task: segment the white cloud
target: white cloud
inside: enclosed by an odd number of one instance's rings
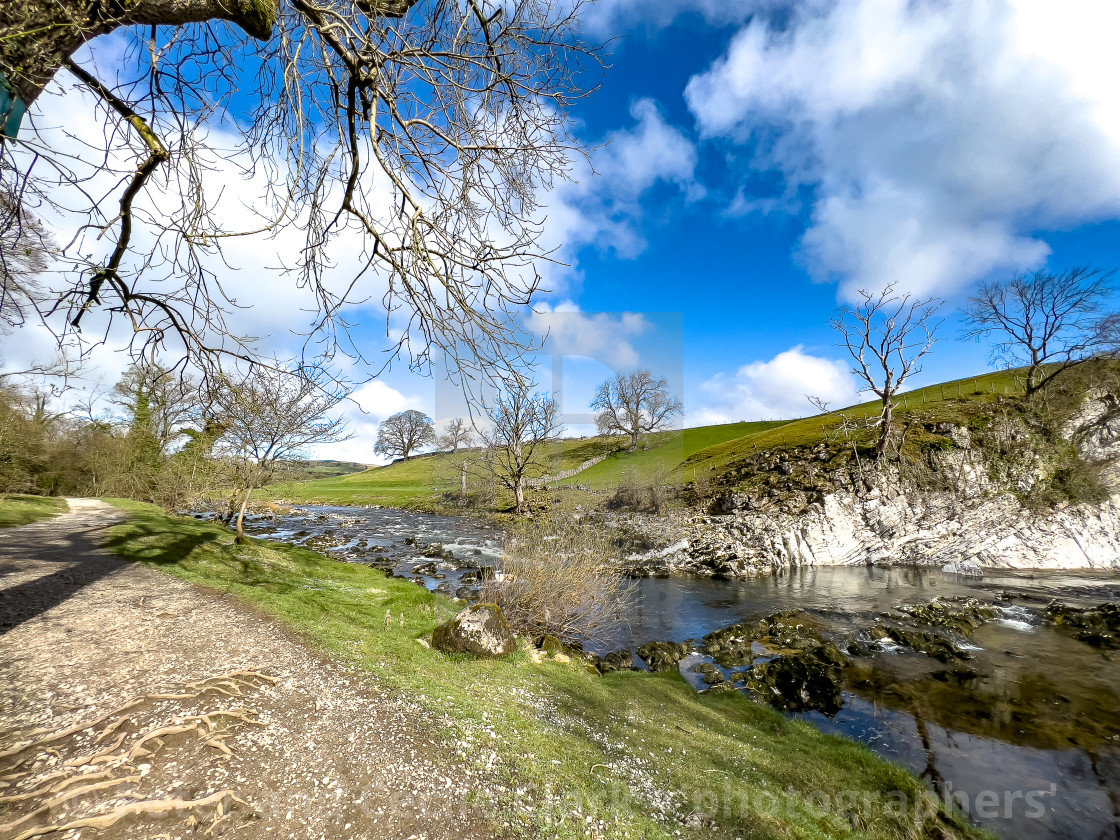
[[[1038,267],[1050,252],[1034,231],[1120,217],[1120,104],[1112,85],[1120,73],[1120,55],[1110,41],[1120,24],[1120,6],[1084,1],[1057,5],[1045,0],[916,0],[856,0],[798,7],[781,29],[758,17],[741,27],[723,56],[689,82],[685,95],[703,136],[728,138],[754,149],[754,166],[781,170],[790,189],[802,188],[812,201],[811,224],[802,241],[801,257],[815,277],[842,279],[842,296],[893,280],[914,291],[948,293],[998,269]],[[752,206],[740,197],[736,210]]]
[[[595,158],[595,166],[610,187],[612,194],[625,193],[628,198],[635,198],[661,181],[678,185],[690,201],[704,196],[704,188],[694,180],[698,154],[693,143],[683,132],[667,123],[657,102],[649,98],[642,98],[631,104],[630,114],[637,122],[633,129],[613,131],[606,138],[608,143]]]
[[[431,409],[426,400],[417,396],[408,396],[381,380],[373,380],[356,389],[342,406],[340,413],[348,422],[348,428],[352,436],[349,440],[317,447],[311,456],[315,458],[353,461],[366,464],[385,463],[389,460],[373,453],[379,424],[390,416],[404,410],[413,409],[429,413]]]
[[[783,419],[806,416],[817,412],[806,399],[807,395],[822,398],[834,409],[854,404],[858,398],[857,387],[847,364],[805,353],[802,345],[798,345],[766,361],[757,361],[741,366],[734,375],[718,374],[700,385],[696,408],[689,411],[687,421],[690,426],[731,422],[742,420]]]
[[[584,313],[572,302],[566,301],[553,306],[542,304],[527,319],[528,328],[540,337],[548,336],[544,351],[554,354],[587,357],[617,371],[630,369],[640,365],[640,357],[631,340],[645,333],[652,325],[639,313]]]
[[[645,97],[631,104],[630,113],[635,121],[632,127],[609,132],[594,152],[590,165],[581,162],[575,169],[572,181],[559,184],[546,199],[548,222],[546,235],[568,261],[573,262],[573,249],[590,244],[605,250],[613,250],[621,258],[634,258],[646,248],[647,243],[640,229],[646,210],[641,201],[643,195],[660,182],[676,186],[689,202],[705,196],[704,187],[696,181],[697,152],[694,144],[685,133],[667,122],[658,103]]]

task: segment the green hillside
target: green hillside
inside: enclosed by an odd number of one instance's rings
[[[881,403],[873,401],[786,423],[776,428],[728,441],[695,452],[684,462],[683,477],[689,480],[702,473],[717,475],[729,464],[756,452],[810,446],[835,437],[842,422],[842,415],[857,419],[873,417],[881,411]],[[920,412],[928,422],[960,421],[971,416],[970,406],[978,402],[989,402],[1006,395],[1020,396],[1024,393],[1016,371],[1000,371],[935,385],[909,392],[898,398],[896,417],[903,423],[908,414]]]
[[[660,476],[676,480],[675,473],[685,459],[704,449],[747,436],[752,436],[783,425],[785,421],[756,421],[700,427],[651,435],[646,448],[633,452],[619,451],[571,480],[593,489],[605,489],[625,480],[648,482]]]
[[[836,437],[843,415],[854,418],[872,417],[880,411],[878,402],[866,403],[795,421],[760,421],[715,425],[651,434],[634,453],[619,448],[625,444],[619,436],[561,440],[550,447],[543,459],[546,471],[552,475],[609,452],[609,457],[561,484],[605,491],[624,482],[679,484],[703,476],[716,479],[729,465],[761,450],[810,446]],[[301,503],[368,504],[431,508],[437,506],[443,493],[458,486],[462,460],[477,457],[477,451],[462,450],[454,454],[433,454],[352,474],[310,481],[278,483],[261,492],[263,496]],[[991,401],[1002,395],[1022,395],[1016,371],[1000,371],[919,389],[899,397],[897,413],[900,419],[919,411],[925,421],[958,420],[969,415],[969,406],[979,401]]]

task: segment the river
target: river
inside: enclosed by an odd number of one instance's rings
[[[907,767],[954,795],[973,819],[1009,840],[1120,838],[1120,654],[1097,649],[1044,621],[1043,609],[1053,598],[1078,608],[1120,600],[1120,575],[1088,572],[994,571],[979,579],[912,567],[815,567],[741,581],[675,577],[638,580],[627,622],[586,647],[599,653],[636,648],[648,641],[689,641],[725,626],[791,609],[809,612],[838,635],[855,634],[901,603],[926,603],[936,597],[968,596],[1000,605],[1002,616],[978,628],[964,643],[972,657],[965,668],[947,669],[944,663],[891,644],[873,645],[871,655],[854,660],[847,672],[843,708],[830,717],[815,711],[800,714],[823,730],[860,740],[881,755]],[[376,564],[404,576],[425,563],[421,576],[429,587],[452,593],[460,591],[462,570],[500,561],[502,532],[468,519],[389,509],[303,507],[282,516],[249,520],[248,530],[256,535],[311,545],[343,559]],[[681,672],[698,690],[705,687],[691,667],[711,659],[696,652],[682,661]]]

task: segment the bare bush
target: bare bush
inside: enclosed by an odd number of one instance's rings
[[[616,489],[607,500],[606,507],[612,510],[628,510],[637,512],[662,513],[668,506],[671,496],[671,488],[670,484],[672,469],[661,461],[650,475],[640,478],[632,472],[626,473]]]
[[[484,583],[480,593],[482,600],[497,603],[516,632],[534,637],[549,634],[568,641],[586,639],[619,622],[632,601],[633,589],[623,575],[616,548],[603,530],[571,519],[554,522],[540,521],[526,524],[507,540],[499,578]]]

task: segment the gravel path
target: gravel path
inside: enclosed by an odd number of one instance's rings
[[[447,763],[417,721],[419,710],[400,697],[379,691],[369,678],[314,652],[282,626],[232,599],[124,561],[100,549],[108,528],[124,514],[96,500],[69,499],[71,513],[20,528],[0,530],[0,838],[28,838],[58,826],[48,837],[163,838],[226,836],[240,838],[485,838],[493,836],[479,808],[464,804],[471,791],[484,791],[484,781]]]

